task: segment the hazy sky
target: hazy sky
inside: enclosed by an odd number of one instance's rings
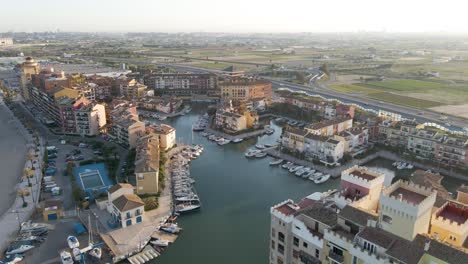
[[[294,0],[141,0],[0,0],[0,32],[9,31],[42,31],[59,29],[63,31],[107,31],[118,32],[137,31],[170,32],[188,31],[227,32],[310,32],[363,31],[434,32],[468,32],[468,1],[462,0]]]

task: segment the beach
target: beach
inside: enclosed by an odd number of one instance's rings
[[[25,155],[27,150],[26,141],[13,122],[10,113],[6,110],[4,105],[0,105],[0,164],[1,172],[0,177],[1,181],[0,188],[0,215],[3,215],[11,206],[16,196],[16,192],[15,187],[21,178],[26,159]]]

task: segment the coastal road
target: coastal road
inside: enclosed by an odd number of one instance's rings
[[[459,117],[447,116],[445,120],[441,120],[440,118],[442,114],[425,109],[423,110],[395,104],[368,98],[346,94],[330,89],[323,85],[318,85],[308,86],[290,83],[290,82],[276,80],[269,78],[264,78],[271,81],[273,85],[273,88],[287,88],[294,91],[302,91],[312,95],[319,95],[329,99],[337,99],[346,103],[357,104],[365,108],[377,110],[381,109],[382,110],[399,114],[406,118],[415,119],[420,122],[433,122],[456,131],[461,131],[465,128],[468,129],[468,120]],[[182,65],[167,63],[160,63],[157,65],[171,67],[181,70],[196,72],[208,72],[218,74],[223,72],[219,70],[202,68],[186,65]],[[450,126],[446,125],[449,122]]]

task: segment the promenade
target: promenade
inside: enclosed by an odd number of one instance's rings
[[[21,136],[24,140],[15,141],[14,137],[2,139],[4,140],[14,142],[14,144],[22,144],[24,151],[12,151],[12,149],[4,149],[4,147],[8,148],[9,144],[2,144],[2,151],[6,157],[11,156],[15,159],[20,159],[25,164],[19,168],[11,165],[13,164],[3,164],[2,169],[4,173],[2,178],[4,186],[9,188],[9,190],[2,190],[2,195],[6,194],[9,195],[13,194],[15,196],[11,200],[6,197],[2,197],[3,202],[7,202],[6,208],[1,212],[0,221],[0,248],[2,252],[8,246],[9,242],[18,231],[21,222],[28,221],[36,208],[41,187],[42,173],[42,163],[45,143],[43,139],[39,137],[36,142],[33,137],[18,119],[14,115],[8,107],[4,103],[3,98],[0,97],[0,110],[2,118],[7,117],[9,126],[5,126],[1,129],[14,129],[15,133]],[[30,169],[34,163],[34,175],[30,178],[31,185],[29,188],[27,180],[19,181],[24,169]],[[21,190],[29,191],[29,195],[24,197],[27,206],[23,208],[23,199],[16,193]],[[33,159],[32,161],[26,159],[28,152],[32,155]]]

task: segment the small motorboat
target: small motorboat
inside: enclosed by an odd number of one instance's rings
[[[102,249],[99,247],[95,247],[97,248],[94,248],[89,251],[89,255],[93,256],[95,258],[100,259],[102,255]]]
[[[255,154],[255,157],[258,158],[263,158],[267,156],[267,153],[263,152],[257,152],[259,153]]]
[[[288,163],[282,165],[281,167],[285,169],[289,169],[288,170],[293,166],[294,166],[294,163],[290,162],[286,162]]]
[[[0,263],[10,264],[14,264],[19,263],[23,260],[24,256],[21,254],[13,254],[11,255],[6,255]]]
[[[21,231],[23,232],[35,230],[40,229],[48,228],[50,226],[47,224],[37,223],[33,223],[30,221],[26,221],[28,222],[23,222],[21,225]]]
[[[15,246],[11,246],[7,249],[6,253],[7,255],[23,253],[30,250],[34,248],[34,246],[33,245],[21,244],[23,245]]]
[[[231,141],[234,143],[239,143],[243,141],[243,139],[241,138],[236,138]]]
[[[150,241],[150,243],[156,246],[163,247],[167,247],[169,244],[169,242],[165,240],[155,239],[157,240]]]
[[[231,141],[232,140],[224,139],[221,141],[217,142],[217,144],[222,146],[223,145],[229,144]]]
[[[314,183],[316,184],[320,184],[325,182],[330,178],[330,174],[325,174],[327,175],[320,176],[315,179],[314,178]]]
[[[269,162],[269,165],[272,166],[278,165],[282,163],[284,160],[282,159],[276,159],[274,160]]]
[[[160,227],[160,231],[161,230],[168,233],[175,234],[179,233],[182,229],[176,224],[170,223],[163,225]]]
[[[67,242],[70,249],[77,248],[80,246],[78,239],[74,236],[71,235],[67,237]]]
[[[189,203],[185,203],[177,205],[176,204],[175,211],[178,213],[184,213],[199,209],[200,209],[201,206],[200,203],[193,203],[195,204]]]
[[[289,171],[289,172],[294,173],[298,170],[304,168],[304,166],[294,166],[290,168]]]
[[[82,254],[81,250],[77,247],[76,247],[72,249],[72,252],[74,260],[78,262],[81,262],[82,258]]]
[[[265,145],[261,144],[256,144],[255,146],[256,148],[262,150],[260,149],[265,149]]]

